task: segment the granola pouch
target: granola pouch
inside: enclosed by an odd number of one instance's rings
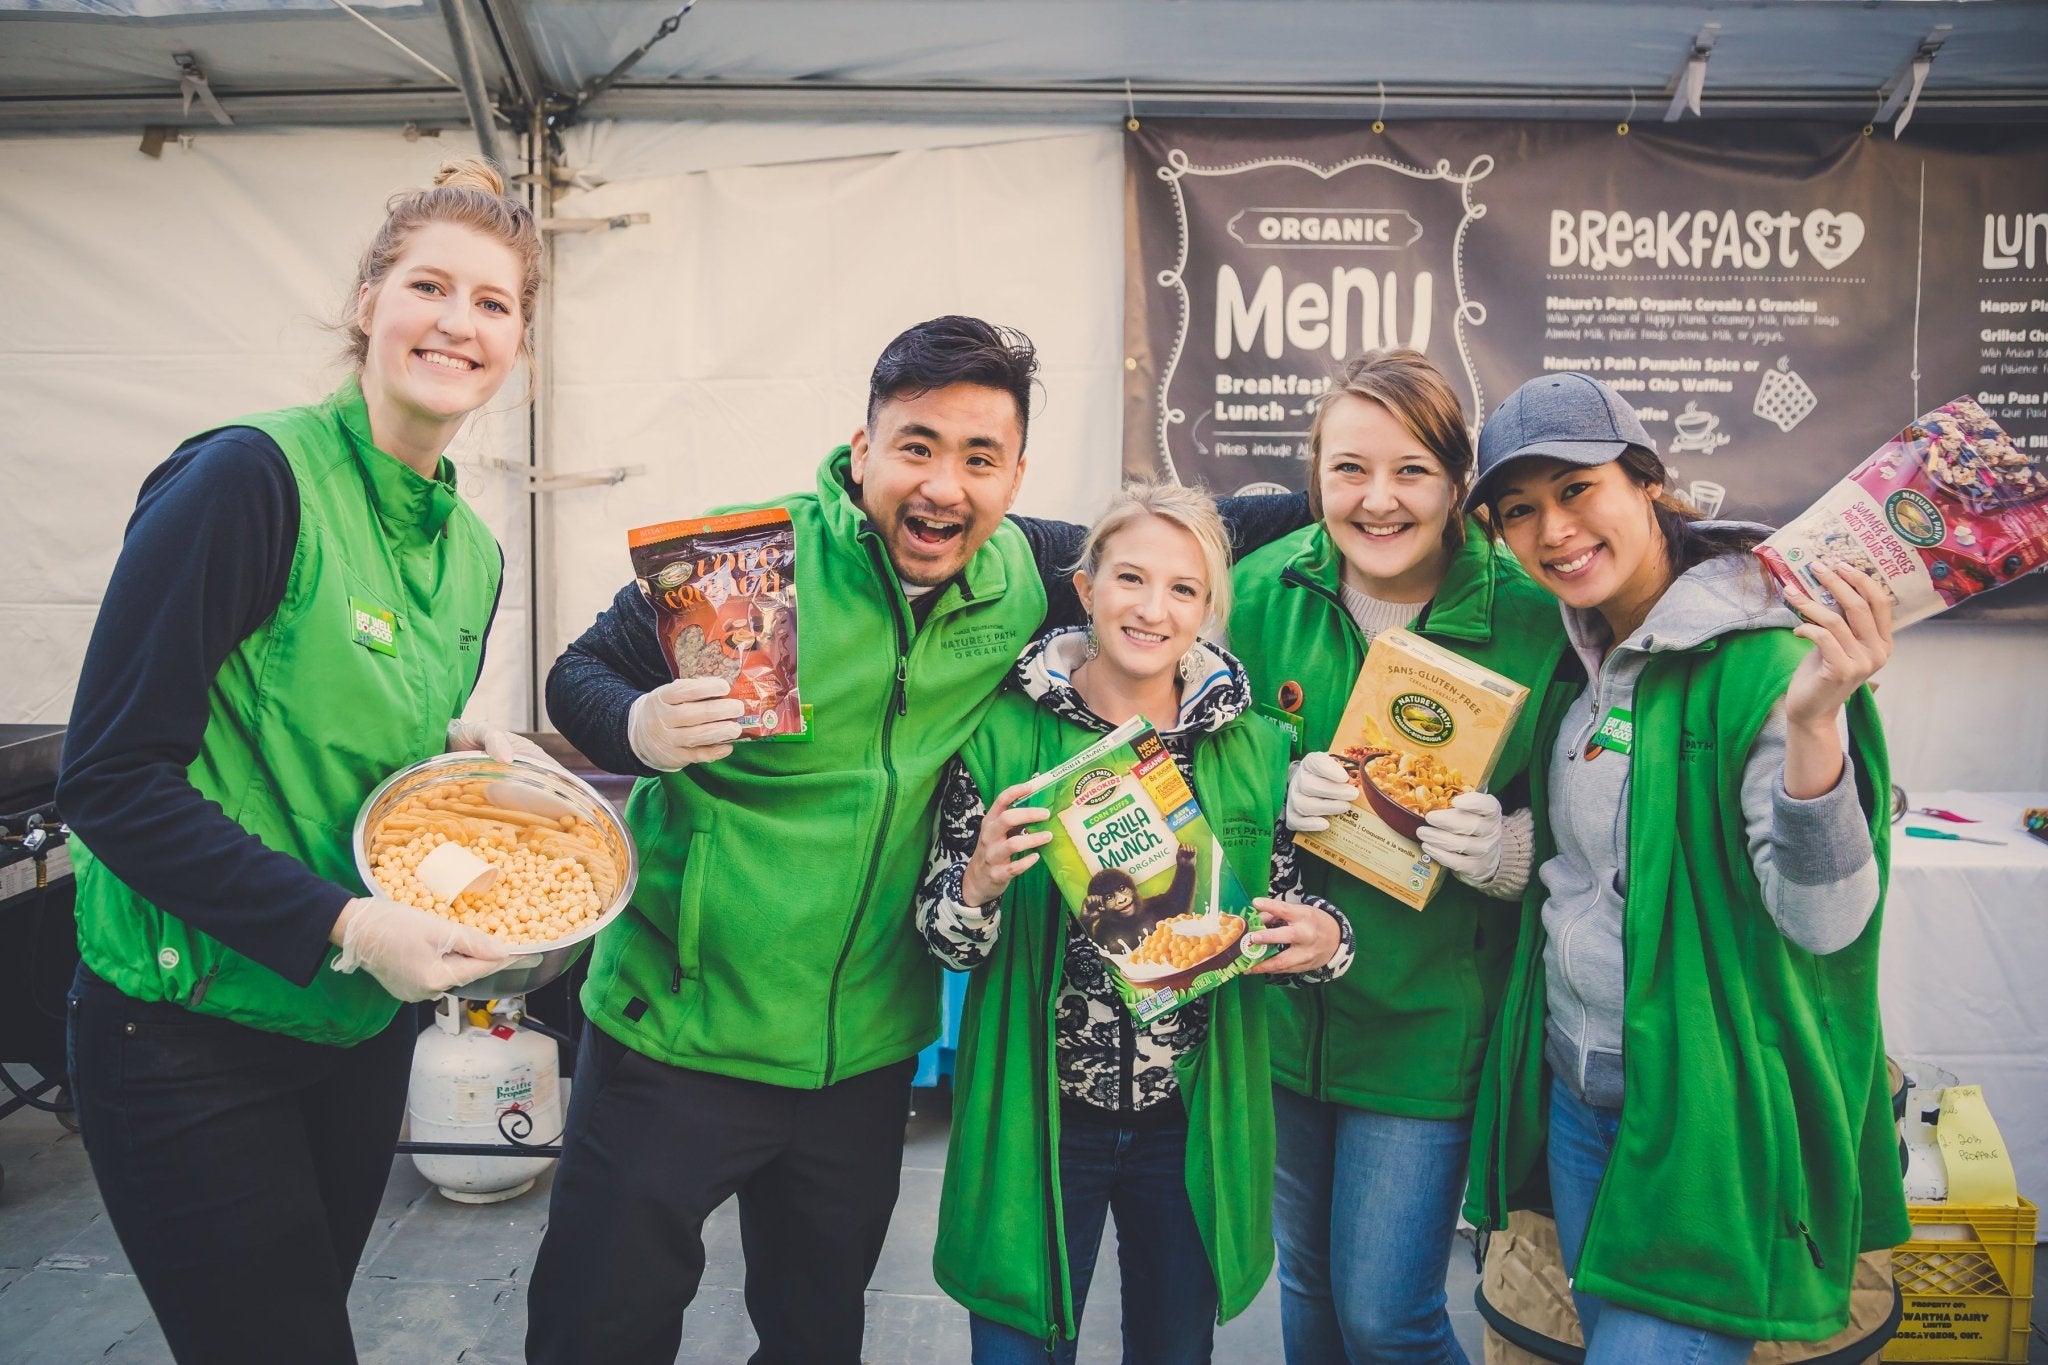
[[[1895,627],[1921,620],[2048,565],[2048,476],[2035,453],[2023,449],[1967,395],[1923,415],[1853,469],[1813,505],[1755,549],[1778,582],[1834,605],[1813,572],[1818,561],[1848,564],[1875,578],[1893,598]]]
[[[787,509],[770,509],[664,522],[627,532],[636,582],[654,610],[663,656],[675,678],[721,676],[747,708],[739,719],[741,740],[784,740],[808,738],[808,715],[800,697],[795,536]]]

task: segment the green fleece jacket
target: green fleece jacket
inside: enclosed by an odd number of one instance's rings
[[[1750,861],[1740,803],[1745,764],[1755,738],[1810,645],[1782,629],[1738,633],[1649,659],[1635,693],[1624,937],[1624,1090],[1620,1131],[1584,1241],[1575,1287],[1598,1298],[1673,1321],[1758,1340],[1821,1340],[1845,1326],[1857,1256],[1908,1237],[1876,993],[1882,900],[1854,944],[1822,957],[1796,946],[1771,920]],[[1543,884],[1533,881],[1524,902],[1522,934],[1476,1112],[1468,1217],[1483,1230],[1503,1227],[1508,1210],[1546,1201]],[[1866,690],[1848,705],[1853,764],[1882,878],[1889,865],[1889,770],[1875,706]],[[1570,696],[1552,698],[1532,772],[1539,859],[1548,856],[1545,762]]]
[[[1452,878],[1420,912],[1310,854],[1301,859],[1305,888],[1334,902],[1352,924],[1360,954],[1356,968],[1334,982],[1276,993],[1271,1011],[1275,1081],[1308,1097],[1406,1117],[1452,1120],[1470,1114],[1488,1037],[1514,949],[1515,910]],[[1272,707],[1299,689],[1298,714],[1308,749],[1329,748],[1368,647],[1338,596],[1341,558],[1323,527],[1315,524],[1247,556],[1236,571],[1230,642],[1249,673],[1255,702]],[[1531,581],[1504,547],[1493,546],[1474,525],[1448,567],[1445,579],[1413,628],[1417,633],[1532,690],[1488,786],[1518,799],[1544,691],[1566,643],[1555,600]]]
[[[797,1088],[817,1088],[911,1057],[937,1036],[940,970],[926,952],[910,911],[930,835],[939,776],[988,708],[1014,658],[1045,617],[1046,594],[1024,535],[1004,521],[918,624],[908,607],[882,542],[849,491],[849,455],[843,446],[820,465],[816,490],[767,504],[788,509],[796,536],[801,692],[812,717],[807,741],[740,743],[728,758],[637,782],[626,815],[642,861],[631,905],[598,939],[581,1002],[592,1019],[625,1045],[671,1065]]]
[[[345,888],[361,893],[352,847],[353,820],[366,796],[391,772],[445,750],[449,720],[461,713],[476,680],[501,574],[500,550],[485,524],[454,492],[454,468],[445,458],[431,480],[375,446],[359,385],[352,379],[322,403],[237,419],[227,424],[266,432],[284,454],[299,492],[299,525],[286,592],[270,618],[235,646],[211,682],[202,747],[187,772],[194,787],[260,840]],[[80,956],[92,970],[127,994],[322,1044],[352,1045],[376,1034],[392,1021],[399,1004],[367,971],[343,975],[323,968],[303,987],[145,901],[84,847],[75,845]]]
[[[1013,881],[1002,899],[1002,929],[989,958],[970,978],[954,1077],[954,1106],[933,1270],[940,1287],[973,1312],[1052,1342],[1075,1335],[1072,1287],[1067,1274],[1058,1176],[1059,1112],[1052,1015],[1071,916],[1042,861]],[[1275,1259],[1270,1227],[1275,1140],[1266,1055],[1265,999],[1284,992],[1238,977],[1207,996],[1210,1024],[1205,1044],[1178,1060],[1179,1093],[1189,1112],[1186,1185],[1219,1292],[1219,1322],[1243,1311],[1266,1281]],[[1273,725],[1246,716],[1197,741],[1193,788],[1231,867],[1251,895],[1266,894],[1286,769],[1286,740]],[[986,801],[1014,783],[1051,768],[1101,738],[1101,734],[1060,718],[1018,691],[1005,691],[960,757]]]

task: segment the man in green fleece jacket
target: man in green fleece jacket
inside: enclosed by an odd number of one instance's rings
[[[546,1233],[533,1276],[527,1349],[532,1362],[671,1362],[704,1265],[702,1222],[737,1192],[758,1363],[859,1361],[867,1286],[894,1208],[914,1055],[938,1034],[940,980],[910,917],[943,767],[973,731],[1020,651],[1049,615],[1078,619],[1065,571],[1078,553],[1081,528],[1005,516],[1020,488],[1035,355],[1022,335],[954,316],[911,327],[886,347],[873,372],[865,425],[821,464],[815,490],[768,502],[790,511],[796,542],[802,693],[811,720],[804,740],[733,745],[741,708],[718,680],[669,681],[648,608],[632,584],[555,665],[547,687],[550,719],[601,768],[641,774],[626,811],[643,864],[631,907],[599,937],[581,1000],[588,1015]],[[1260,542],[1302,523],[1301,498],[1237,500],[1238,534]]]

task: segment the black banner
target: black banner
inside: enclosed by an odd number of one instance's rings
[[[1903,141],[1845,126],[1697,123],[1620,133],[1612,125],[1449,122],[1396,125],[1377,135],[1367,125],[1149,120],[1128,139],[1126,471],[1164,470],[1222,493],[1302,486],[1311,405],[1347,357],[1374,345],[1417,345],[1451,377],[1476,425],[1524,379],[1567,368],[1594,373],[1628,394],[1683,491],[1710,512],[1781,524],[1918,414],[1960,394],[1973,394],[2025,449],[2048,450],[2048,129],[1914,126]],[[1978,612],[2048,618],[2048,582],[2039,577],[1986,598]]]

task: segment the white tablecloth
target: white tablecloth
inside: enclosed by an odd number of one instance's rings
[[[1894,826],[1893,865],[1881,947],[1880,992],[1887,1050],[1895,1057],[1925,1059],[1953,1071],[1964,1084],[1979,1084],[2014,1161],[2021,1193],[2038,1205],[2048,1206],[2048,846],[2025,833],[2019,820],[2023,807],[2048,807],[2048,793],[1911,792],[1914,807],[1939,807],[1980,820],[1977,824],[1958,824],[1912,815],[1904,823],[2006,841],[2003,847],[1908,838],[1902,826]]]

